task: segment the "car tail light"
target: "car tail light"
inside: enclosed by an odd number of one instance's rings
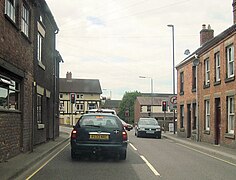
[[[127,133],[128,132],[124,131],[122,133],[122,139],[123,141],[127,141]]]
[[[74,129],[71,133],[71,139],[76,139],[77,134],[77,130]]]

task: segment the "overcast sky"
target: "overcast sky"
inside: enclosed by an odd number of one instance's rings
[[[46,0],[52,12],[60,30],[57,36],[57,50],[59,50],[65,62],[61,66],[60,78],[65,78],[67,70],[72,72],[72,78],[93,79],[99,79],[103,90],[103,96],[109,97],[111,92],[112,99],[122,99],[124,93],[132,91],[151,92],[150,79],[140,79],[139,76],[152,77],[154,84],[154,93],[173,93],[172,80],[172,31],[168,24],[173,24],[175,28],[175,66],[185,58],[184,52],[187,48],[193,53],[200,45],[200,38],[199,33],[202,28],[202,24],[210,24],[215,33],[215,37],[229,27],[233,25],[232,0]]]

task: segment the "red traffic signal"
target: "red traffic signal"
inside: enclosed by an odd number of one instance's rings
[[[167,101],[162,101],[162,111],[167,111]]]
[[[70,96],[70,101],[73,105],[76,101],[76,98],[75,93],[71,93]]]

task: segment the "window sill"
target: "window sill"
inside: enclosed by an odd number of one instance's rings
[[[4,14],[6,19],[19,31],[19,27],[17,25],[7,14]]]
[[[26,39],[31,45],[32,43],[30,39],[25,33],[21,31],[21,33],[24,39]]]
[[[223,135],[225,136],[223,137],[230,139],[235,139],[235,135],[233,134],[227,133]]]
[[[41,61],[38,61],[38,65],[44,70],[45,70],[45,66],[43,65]]]
[[[220,85],[221,84],[221,80],[217,81],[215,81],[214,84],[214,86]]]
[[[204,130],[204,132],[203,133],[207,135],[210,135],[210,130]]]
[[[225,79],[225,83],[227,83],[231,82],[235,80],[235,76],[228,78]]]
[[[210,87],[210,83],[206,84],[204,84],[203,89],[206,89]]]
[[[40,129],[44,129],[45,128],[45,124],[38,124],[38,128],[37,126],[38,130]]]
[[[184,128],[180,128],[179,131],[181,132],[185,132],[185,128],[183,127]]]

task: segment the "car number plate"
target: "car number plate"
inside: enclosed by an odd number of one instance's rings
[[[90,134],[90,139],[97,140],[108,140],[109,139],[109,135],[99,134]]]
[[[154,131],[150,130],[145,132],[149,134],[154,134]]]

